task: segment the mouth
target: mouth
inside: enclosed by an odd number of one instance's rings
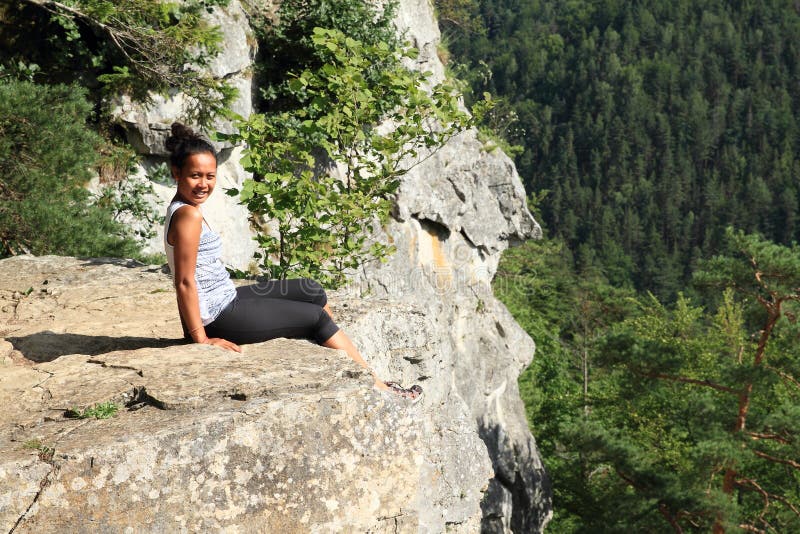
[[[196,197],[200,198],[205,197],[208,195],[208,191],[193,191],[193,195]]]

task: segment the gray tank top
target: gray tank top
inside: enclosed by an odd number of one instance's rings
[[[235,297],[236,293],[235,287],[221,260],[222,242],[220,236],[211,230],[203,219],[197,254],[197,261],[195,271],[195,280],[198,292],[201,319],[204,326],[210,324]],[[178,209],[189,204],[174,199],[167,208],[164,231],[164,245],[170,269],[174,281],[174,247],[168,243],[168,233],[172,216]]]

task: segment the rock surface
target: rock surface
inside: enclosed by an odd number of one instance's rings
[[[501,152],[484,153],[474,134],[467,132],[452,140],[439,153],[409,173],[398,194],[396,216],[386,231],[398,251],[385,265],[368,266],[356,280],[363,294],[424,307],[424,314],[438,326],[437,356],[452,364],[431,373],[433,377],[444,373],[446,381],[436,380],[437,386],[449,389],[467,404],[496,472],[482,501],[482,532],[541,532],[552,514],[550,485],[528,426],[517,383],[518,375],[530,364],[536,346],[493,294],[491,286],[501,253],[508,244],[540,235],[541,230],[525,207],[525,193],[511,161]]]
[[[342,353],[299,340],[280,339],[245,347],[242,354],[182,342],[169,278],[157,268],[54,257],[19,257],[0,261],[0,329],[7,340],[0,341],[0,400],[5,410],[0,429],[0,528],[13,532],[145,532],[190,531],[269,532],[475,532],[481,519],[479,503],[493,471],[466,404],[450,390],[433,388],[415,405],[379,394],[371,388],[371,378]],[[382,334],[374,345],[376,367],[413,375],[414,362],[438,352],[435,330],[416,307],[384,301],[356,301],[345,308],[341,323],[358,337],[378,327]],[[80,410],[111,401],[123,408],[109,420],[65,418],[66,410]],[[451,362],[435,356],[423,366],[430,372]]]
[[[449,440],[436,441],[436,448],[425,449],[425,465],[446,466],[462,455],[460,440],[467,444],[463,453],[478,467],[490,462],[494,475],[481,498],[480,528],[474,522],[472,496],[482,491],[488,482],[470,474],[469,483],[452,485],[452,494],[464,492],[465,498],[435,501],[426,511],[408,512],[402,531],[418,528],[438,532],[449,522],[455,530],[494,532],[540,532],[552,514],[548,482],[519,397],[517,378],[533,357],[535,345],[492,294],[491,285],[502,251],[510,244],[542,234],[526,207],[525,193],[511,160],[500,151],[486,152],[474,132],[466,132],[451,140],[445,147],[406,175],[398,193],[392,219],[375,237],[393,243],[398,249],[385,265],[369,265],[353,276],[353,283],[333,298],[341,304],[341,321],[381,375],[424,384],[427,407],[438,406],[422,418],[433,429],[448,428]],[[250,63],[255,54],[249,28],[232,28],[245,20],[238,14],[243,10],[272,12],[274,3],[264,0],[233,0],[226,11],[215,14],[229,26],[216,72],[243,86],[237,111],[246,116],[251,112]],[[120,122],[146,159],[143,168],[162,162],[164,130],[176,117],[180,94],[149,109],[120,106]],[[421,51],[413,68],[431,72],[434,82],[444,78],[444,68],[437,55],[440,36],[429,1],[400,0],[396,20],[397,27]],[[245,210],[226,195],[214,195],[205,208],[205,216],[224,239],[226,263],[245,270],[255,248]],[[108,346],[100,352],[116,350],[115,338],[160,339],[179,335],[177,331],[165,335],[163,328],[176,328],[171,315],[158,315],[154,309],[119,316],[120,326],[105,325]],[[223,148],[219,175],[228,187],[240,185],[247,175],[238,164],[237,148]],[[63,341],[80,344],[82,338],[54,338],[40,329],[11,340],[16,348],[20,344],[63,345]],[[93,318],[84,327],[71,323],[69,334],[94,335]],[[158,195],[164,207],[174,192],[170,184],[158,184]],[[144,291],[133,298],[136,308],[148,309],[149,294]],[[160,233],[151,244],[151,251],[162,251]],[[481,452],[471,449],[475,435],[482,439]],[[161,317],[165,323],[155,327],[148,317]],[[427,434],[421,438],[424,447],[434,443]],[[174,297],[157,295],[162,305]],[[453,431],[452,420],[466,425]],[[31,463],[31,469],[39,474],[43,467]]]

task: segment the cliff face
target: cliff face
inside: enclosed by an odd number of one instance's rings
[[[487,448],[495,474],[481,503],[483,532],[539,532],[550,517],[549,484],[526,420],[517,385],[518,376],[530,362],[535,350],[533,342],[495,297],[490,286],[501,253],[511,241],[537,235],[540,230],[524,208],[524,193],[513,166],[505,155],[482,153],[480,143],[469,133],[452,141],[432,159],[413,171],[400,190],[395,218],[388,231],[399,251],[381,268],[365,269],[359,279],[369,294],[395,301],[424,306],[425,315],[436,323],[437,346],[430,349],[432,359],[445,363],[433,372],[422,366],[416,373],[432,377],[430,388],[445,390],[465,403]]]
[[[117,531],[129,525],[148,531],[177,530],[439,532],[541,532],[551,513],[548,483],[517,390],[517,377],[533,357],[534,344],[493,295],[490,286],[501,252],[512,242],[538,236],[541,231],[525,207],[525,193],[511,161],[499,151],[487,153],[471,131],[461,134],[404,178],[391,221],[382,231],[398,249],[386,264],[362,268],[348,288],[330,296],[338,319],[382,377],[423,384],[425,399],[412,407],[385,398],[370,389],[368,379],[342,355],[301,341],[279,340],[247,347],[244,357],[179,343],[180,330],[168,277],[155,268],[61,258],[16,258],[0,262],[0,359],[0,395],[5,405],[17,406],[3,422],[0,437],[0,525],[23,532],[84,528]],[[250,65],[255,53],[244,7],[236,0],[215,14],[225,31],[226,49],[213,68],[241,88],[236,110],[245,116],[251,109]],[[121,100],[117,116],[149,167],[161,161],[163,140],[179,109],[180,94],[146,109]],[[221,193],[212,197],[204,213],[226,242],[227,263],[244,268],[254,251],[245,210]],[[427,1],[402,0],[396,22],[421,51],[417,67],[444,76],[436,51],[439,33]],[[63,411],[112,400],[131,407],[108,421],[63,419]],[[246,175],[238,165],[238,148],[222,146],[220,173],[222,187],[240,184]],[[158,188],[163,204],[175,193],[169,183]],[[246,9],[271,7],[251,0]]]

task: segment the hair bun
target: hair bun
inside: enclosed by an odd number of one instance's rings
[[[181,144],[187,141],[192,141],[201,140],[202,138],[190,128],[182,123],[178,122],[174,122],[171,126],[171,135],[165,140],[165,147],[169,152],[174,153],[179,148]]]
[[[171,126],[171,134],[165,141],[164,146],[170,154],[170,164],[179,168],[183,166],[184,162],[188,156],[199,153],[209,153],[216,159],[217,155],[213,146],[203,137],[184,124],[179,122],[174,122]]]

